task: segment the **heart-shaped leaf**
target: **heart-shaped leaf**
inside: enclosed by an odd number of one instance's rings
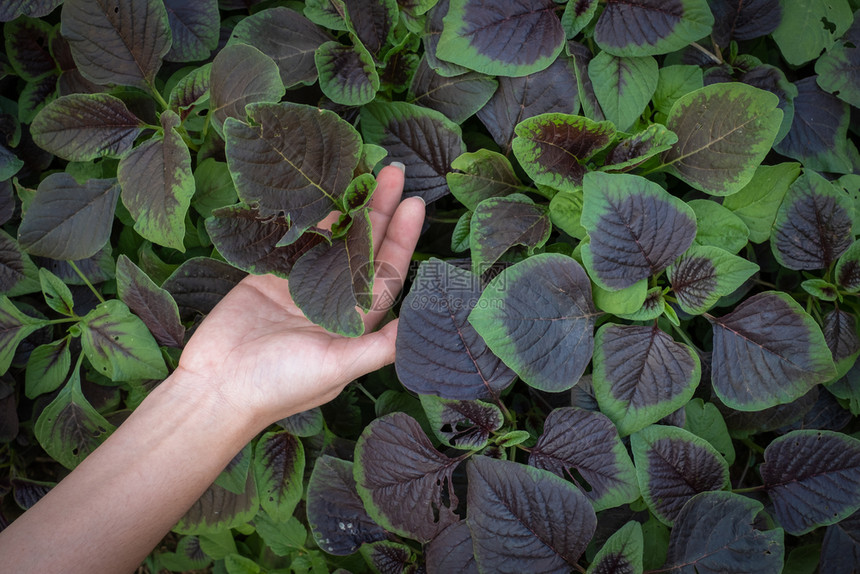
[[[460,520],[454,512],[458,502],[453,488],[452,473],[463,457],[452,459],[435,450],[415,419],[403,413],[393,413],[373,420],[363,431],[356,446],[354,474],[357,490],[369,515],[387,530],[424,542],[431,540],[449,525]]]
[[[303,479],[305,464],[304,449],[300,440],[286,431],[276,431],[264,434],[256,443],[253,463],[256,482],[259,492],[261,508],[275,521],[284,522],[292,515],[303,494]]]
[[[357,492],[353,472],[353,463],[327,455],[323,455],[315,461],[307,489],[307,510],[308,522],[315,541],[324,551],[334,555],[348,555],[354,553],[363,544],[387,539],[387,533],[377,524],[368,515]]]
[[[710,443],[687,431],[675,427],[652,425],[632,435],[631,445],[643,498],[655,516],[669,526],[675,524],[684,505],[696,494],[708,491],[721,490],[729,485],[729,475],[728,464]]]
[[[461,124],[484,106],[494,94],[498,86],[498,81],[491,77],[472,72],[449,78],[440,75],[429,66],[426,57],[421,59],[409,88],[409,101],[439,111],[456,123]]]
[[[556,12],[556,4],[551,0],[538,0],[530,2],[522,0],[502,0],[489,4],[474,0],[452,0],[447,15],[444,20],[444,27],[436,51],[437,57],[489,75],[523,76],[543,70],[553,62],[563,48],[565,35]]]
[[[695,496],[681,509],[671,533],[666,564],[670,571],[676,571],[680,574],[745,574],[751,572],[762,574],[778,574],[782,572],[784,548],[782,528],[759,531],[757,518],[764,506],[758,501],[731,492],[705,492]]]
[[[814,385],[828,381],[835,375],[835,368],[823,335],[814,320],[789,296],[783,293],[770,291],[757,294],[739,305],[730,313],[719,318],[707,316],[713,327],[712,381],[715,392],[722,402],[734,409],[744,411],[757,411],[776,405],[790,402],[807,393]]]
[[[637,521],[630,521],[614,533],[604,544],[594,558],[585,574],[643,574],[643,555],[645,547],[642,527]]]
[[[504,421],[504,417],[500,409],[495,405],[481,401],[466,401],[445,399],[431,395],[418,395],[433,432],[440,441],[448,446],[468,450],[473,450],[485,447],[491,434],[501,428]]]
[[[73,177],[64,173],[54,173],[42,180],[18,230],[20,246],[31,254],[61,260],[75,260],[89,257],[97,253],[106,243],[110,235],[119,189],[116,179],[92,179],[80,186]]]
[[[560,477],[572,479],[588,497],[597,512],[632,502],[639,497],[639,489],[635,469],[614,425],[605,415],[578,408],[566,407],[555,409],[547,416],[542,434],[530,452],[529,465],[553,472]]]
[[[530,255],[537,248],[542,247],[550,237],[552,225],[546,208],[535,204],[532,200],[525,196],[518,194],[506,197],[486,199],[479,204],[472,215],[470,226],[471,231],[470,240],[473,270],[480,273],[492,266],[506,251],[515,246],[525,247]]]
[[[284,102],[280,104],[260,103],[248,105],[247,112],[254,125],[249,125],[231,118],[225,124],[226,152],[228,165],[241,200],[257,208],[262,216],[276,216],[283,213],[289,218],[295,239],[306,229],[319,221],[340,204],[340,199],[350,182],[361,153],[361,138],[353,127],[333,113],[308,106]]]
[[[711,30],[714,20],[706,0],[607,0],[606,7],[597,22],[594,33],[594,39],[603,50],[618,56],[638,56],[664,54],[677,50],[708,35]]]
[[[81,341],[83,352],[97,371],[115,381],[122,381],[142,379],[164,379],[168,374],[160,349],[144,323],[139,318],[132,314],[123,302],[113,299],[100,304],[83,318],[80,324],[82,330]]]
[[[167,11],[162,0],[141,0],[134,2],[116,2],[112,0],[66,0],[63,5],[61,24],[61,34],[68,42],[73,57],[79,71],[88,80],[100,85],[113,84],[139,87],[144,89],[153,88],[155,76],[161,67],[162,59],[171,47],[171,33]]]
[[[797,536],[809,532],[818,526],[833,524],[850,515],[860,508],[860,441],[840,433],[822,430],[798,430],[789,433],[772,441],[765,450],[765,461],[760,470],[768,494],[773,502],[775,517],[787,532]]]
[[[494,354],[469,322],[469,314],[478,303],[482,288],[480,278],[467,270],[459,269],[436,258],[422,263],[411,289],[402,305],[396,343],[395,367],[400,381],[409,389],[420,394],[431,394],[450,399],[471,399],[495,397],[514,380],[515,374]]]
[[[690,185],[712,195],[730,195],[748,184],[765,155],[770,151],[780,126],[783,114],[778,108],[779,98],[768,92],[740,83],[718,83],[686,94],[674,103],[665,125],[678,136],[678,143],[662,156],[663,163],[677,176]]]
[[[172,35],[172,46],[163,59],[173,62],[189,62],[207,59],[212,51],[218,47],[220,21],[217,0],[203,0],[189,4],[183,0],[165,0],[165,6]]]
[[[592,303],[590,282],[581,266],[572,258],[559,254],[538,254],[504,270],[488,285],[468,320],[491,349],[529,385],[552,393],[570,389],[579,379],[590,361],[593,349],[593,328],[597,313]]]
[[[694,245],[689,248],[676,262],[667,269],[667,275],[682,310],[691,315],[697,315],[706,312],[722,297],[732,293],[759,270],[759,266],[717,247]]]
[[[839,258],[853,243],[854,207],[851,198],[843,190],[812,171],[806,171],[790,187],[778,211],[771,233],[771,245],[774,256],[782,266],[797,270],[810,270],[826,268]]]
[[[191,155],[179,131],[180,117],[168,109],[161,114],[162,136],[153,137],[135,148],[120,161],[117,174],[121,189],[122,202],[135,220],[134,228],[141,236],[154,242],[184,252],[185,220],[196,187],[191,169]]]
[[[72,94],[58,99],[48,104],[33,120],[31,130],[35,143],[47,151],[71,161],[89,161],[103,156],[114,157],[121,156],[131,148],[143,129],[143,122],[130,111],[122,100],[107,94]]]
[[[320,88],[326,96],[336,103],[349,106],[360,106],[373,100],[379,88],[379,78],[372,55],[357,39],[353,39],[353,45],[346,45],[333,41],[322,44],[315,53],[315,63],[319,76]]]
[[[618,130],[625,131],[630,129],[645,109],[656,89],[658,77],[658,63],[652,56],[636,57],[617,57],[605,51],[596,56],[588,63],[588,72],[594,87],[597,99],[607,119],[611,121]]]
[[[259,102],[278,102],[284,94],[285,90],[276,65],[271,58],[252,46],[241,44],[231,44],[221,50],[213,61],[210,76],[210,112],[214,125],[221,130],[227,118],[234,118],[242,122],[246,122],[246,114],[259,124],[269,119],[257,116],[245,106]],[[279,130],[274,124],[265,126],[277,135]],[[225,139],[230,146],[229,138],[236,133],[235,129],[232,133],[224,132]]]
[[[511,149],[511,143],[515,135],[515,127],[524,119],[547,113],[576,114],[579,110],[578,88],[574,62],[564,55],[560,55],[549,67],[544,70],[522,77],[508,77],[504,75],[498,77],[499,88],[487,104],[476,114],[505,154]]]
[[[611,122],[597,122],[585,117],[553,113],[540,115],[521,121],[516,128],[516,137],[512,143],[512,148],[523,168],[537,184],[547,185],[559,189],[573,191],[581,185],[587,169],[583,164],[595,154],[607,146],[613,140],[615,130]]]
[[[460,127],[438,112],[403,102],[375,102],[361,108],[362,133],[366,141],[384,147],[388,152],[389,160],[404,163],[409,174],[404,189],[404,195],[408,197],[418,195],[428,204],[447,194],[448,190],[445,176],[450,170],[451,163],[465,151]]]
[[[676,342],[656,326],[617,325],[607,324],[600,328],[595,337],[595,345],[593,371],[593,383],[595,395],[601,410],[615,423],[621,435],[625,436],[656,422],[680,408],[691,399],[702,373],[698,354],[684,344]]]
[[[573,485],[549,472],[507,461],[475,456],[468,462],[468,522],[472,535],[476,561],[480,571],[505,573],[522,572],[568,573],[577,562],[596,529],[596,517],[587,498]]]
[[[584,197],[581,224],[588,232],[591,242],[582,246],[583,261],[593,281],[605,289],[614,290],[623,289],[665,269],[692,244],[696,231],[694,212],[683,201],[672,196],[657,184],[638,176],[592,172],[585,176],[583,183]]]
[[[77,363],[67,384],[52,402],[45,407],[35,424],[35,434],[39,443],[52,458],[70,469],[74,468],[103,442],[116,428],[102,417],[85,398],[81,389],[80,362]]]

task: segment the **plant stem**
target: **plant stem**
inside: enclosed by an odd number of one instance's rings
[[[758,485],[760,486],[746,487],[748,488],[732,489],[731,492],[733,493],[740,494],[754,492],[764,490],[764,485]]]
[[[376,405],[378,401],[378,399],[371,394],[361,383],[355,383],[356,387],[367,397]]]
[[[692,42],[690,45],[704,54],[716,64],[722,64],[724,63],[722,59],[702,46],[695,42]]]
[[[683,339],[686,344],[700,353],[704,352],[694,344],[690,338],[683,329],[679,326],[672,324],[674,331]]]
[[[760,454],[764,454],[765,449],[748,438],[744,438],[741,442],[751,450]]]
[[[153,84],[149,84],[150,90],[156,100],[165,110],[169,108],[169,104],[163,97]]]
[[[95,295],[101,303],[105,303],[105,300],[101,294],[95,289],[93,285],[84,274],[73,261],[69,260],[68,263],[84,282]]]

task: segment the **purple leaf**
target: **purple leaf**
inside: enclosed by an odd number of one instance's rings
[[[139,268],[125,255],[121,255],[117,260],[116,278],[118,294],[120,298],[136,315],[142,319],[159,344],[178,348],[182,347],[185,333],[185,329],[180,321],[178,307],[169,293],[165,290],[160,288]]]

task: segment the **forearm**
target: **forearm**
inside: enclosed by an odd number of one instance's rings
[[[208,487],[233,457],[265,424],[255,423],[250,416],[226,405],[216,393],[202,391],[200,382],[178,371],[153,391],[113,435],[38,503],[0,534],[0,563],[5,571],[24,573],[131,573]]]

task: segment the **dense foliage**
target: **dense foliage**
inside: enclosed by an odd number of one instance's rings
[[[741,572],[853,572],[860,568],[860,384],[858,323],[860,282],[860,155],[853,141],[860,98],[860,2],[855,0],[293,0],[10,0],[0,4],[5,48],[0,63],[0,350],[0,528],[19,515],[106,438],[175,365],[189,331],[246,272],[290,277],[289,290],[309,319],[344,336],[361,335],[375,266],[368,216],[376,169],[393,160],[407,165],[406,194],[424,197],[429,215],[404,299],[384,301],[400,318],[396,364],[352,385],[332,404],[285,419],[244,449],[146,562],[151,571],[213,568],[215,572]],[[341,214],[330,230],[316,227],[332,210]]]

